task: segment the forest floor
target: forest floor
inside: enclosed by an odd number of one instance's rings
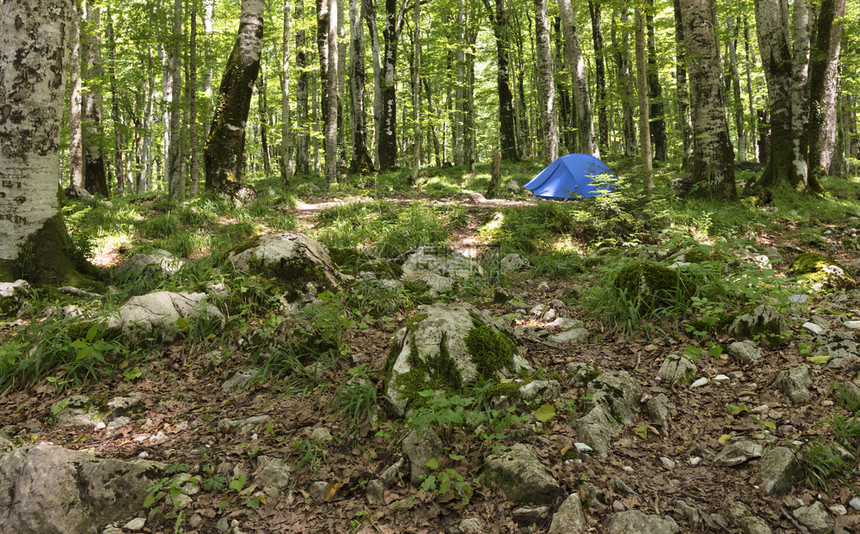
[[[143,456],[198,473],[246,474],[245,487],[201,492],[183,511],[156,504],[143,532],[217,532],[216,524],[225,517],[243,533],[372,532],[445,532],[467,518],[477,518],[481,532],[546,532],[556,507],[533,525],[517,524],[511,514],[520,504],[509,502],[498,488],[485,486],[476,480],[485,459],[496,448],[519,442],[531,444],[566,494],[581,490],[587,481],[604,492],[585,509],[590,532],[606,532],[606,522],[614,512],[625,509],[672,516],[685,532],[742,532],[726,510],[731,501],[743,502],[777,533],[803,532],[789,512],[803,504],[845,505],[849,513],[833,517],[841,531],[860,533],[860,516],[846,505],[860,486],[860,473],[816,487],[809,478],[783,497],[765,497],[758,487],[757,460],[734,467],[717,467],[711,462],[726,436],[747,438],[768,447],[800,439],[807,443],[831,434],[833,419],[853,416],[832,399],[831,383],[855,379],[849,372],[813,365],[812,401],[795,407],[771,385],[778,372],[807,360],[801,324],[815,314],[837,327],[843,319],[860,319],[860,291],[814,293],[806,307],[787,310],[787,318],[798,336],[783,348],[766,348],[760,362],[745,364],[704,354],[697,360],[698,376],[727,375],[731,380],[693,389],[660,381],[658,370],[666,355],[689,353],[690,347],[724,346],[729,340],[724,332],[693,339],[669,320],[643,332],[625,335],[609,327],[575,298],[596,282],[591,271],[576,276],[559,276],[551,271],[541,274],[526,270],[504,280],[504,290],[532,306],[563,298],[572,318],[581,319],[591,334],[587,340],[558,344],[526,336],[526,358],[539,373],[562,382],[562,393],[546,401],[557,409],[541,433],[510,432],[505,439],[482,439],[463,426],[442,432],[446,448],[458,459],[454,468],[473,493],[465,500],[466,486],[444,494],[411,485],[406,466],[384,494],[385,505],[368,505],[367,485],[402,456],[400,441],[405,436],[404,422],[388,413],[375,428],[350,426],[349,419],[330,410],[337,390],[361,367],[381,391],[382,371],[393,334],[407,321],[415,308],[374,320],[356,320],[341,333],[346,352],[326,365],[314,386],[299,395],[276,380],[258,380],[228,396],[219,385],[235,371],[251,367],[255,356],[243,350],[258,324],[251,320],[244,331],[167,343],[139,362],[142,372],[132,380],[118,371],[86,384],[78,393],[101,398],[140,392],[142,404],[130,424],[115,429],[59,428],[51,422],[54,404],[70,395],[49,382],[0,395],[0,421],[21,440],[52,443],[128,460]],[[670,422],[665,434],[653,425],[644,409],[613,439],[607,458],[571,455],[584,389],[572,386],[564,368],[573,361],[593,364],[603,371],[626,371],[640,383],[644,396],[666,395],[670,401]],[[483,251],[486,240],[477,234],[499,208],[524,209],[535,204],[528,200],[486,201],[465,196],[424,201],[456,205],[460,219],[447,236],[455,248]],[[760,245],[777,247],[785,258],[775,268],[779,275],[798,251],[821,251],[845,263],[858,259],[858,251],[841,248],[839,239],[814,248],[800,228],[780,234],[761,233],[753,237]],[[281,492],[249,487],[262,455],[283,459],[293,468],[291,487]],[[516,326],[544,326],[534,316],[512,314],[488,292],[446,296],[447,300],[465,299]],[[298,219],[298,230],[311,232],[321,224],[317,215],[345,202],[322,198],[283,211]],[[271,420],[246,433],[224,425],[223,421],[267,415]],[[698,510],[703,524],[695,529],[678,506],[679,499]],[[848,221],[826,223],[832,235],[846,235],[855,230]],[[326,427],[334,438],[321,444],[310,439],[311,431]],[[20,319],[3,324],[7,336],[27,323]],[[118,262],[124,255],[118,247],[101,251]],[[520,406],[525,418],[540,405]]]

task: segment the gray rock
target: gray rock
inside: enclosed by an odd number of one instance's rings
[[[753,340],[743,340],[734,342],[728,345],[726,351],[729,356],[735,360],[741,362],[754,362],[760,360],[762,357],[762,351]]]
[[[43,534],[96,534],[99,528],[109,523],[125,519],[142,511],[147,488],[161,478],[165,465],[141,460],[127,461],[97,458],[91,454],[47,445],[20,448],[0,456],[0,534],[38,533]]]
[[[126,260],[117,270],[117,276],[126,279],[140,278],[148,273],[156,273],[171,276],[175,274],[184,266],[185,262],[166,251],[161,249],[155,249],[148,253],[141,253],[135,254]]]
[[[676,354],[671,354],[665,359],[660,368],[659,373],[663,378],[671,383],[689,384],[694,380],[697,372],[697,368],[693,362],[687,358]]]
[[[582,362],[571,362],[565,368],[565,370],[571,378],[571,385],[578,387],[582,387],[602,373],[596,365]]]
[[[607,530],[608,534],[677,534],[681,531],[678,526],[672,518],[655,515],[649,515],[637,510],[632,510],[615,513],[608,522]]]
[[[539,399],[543,401],[547,401],[558,395],[561,391],[561,386],[556,380],[534,380],[522,386],[519,390],[519,397],[523,400]]]
[[[141,392],[135,392],[125,396],[118,396],[111,399],[107,404],[112,416],[118,416],[125,415],[141,406]]]
[[[848,505],[853,509],[856,511],[860,512],[860,496],[855,496],[849,501]]]
[[[842,368],[860,360],[860,333],[849,331],[828,331],[817,338],[818,345],[815,356],[831,356],[832,358],[828,363],[828,367],[832,369]]]
[[[794,484],[800,481],[803,476],[802,468],[792,450],[786,447],[774,447],[767,452],[763,458],[759,470],[759,475],[762,480],[761,489],[768,495],[781,495],[789,492]]]
[[[808,530],[810,534],[827,534],[833,531],[834,526],[834,522],[830,517],[825,508],[820,502],[816,502],[811,505],[797,508],[792,513],[795,519]]]
[[[744,503],[733,501],[728,504],[728,511],[729,515],[741,528],[743,534],[770,534],[771,530],[766,522],[762,519],[754,515]]]
[[[254,368],[250,369],[246,369],[237,371],[221,384],[222,390],[231,395],[237,391],[245,388],[259,372],[259,369]]]
[[[500,270],[503,272],[511,272],[518,271],[530,268],[532,265],[528,259],[518,254],[511,253],[503,257],[500,262]]]
[[[689,531],[699,531],[702,523],[699,511],[682,500],[678,500],[675,504],[682,511],[689,526]]]
[[[554,500],[562,494],[561,486],[547,471],[538,458],[533,448],[529,445],[517,443],[508,451],[501,455],[491,455],[487,458],[483,471],[482,478],[485,483],[494,483],[500,487],[509,500],[516,502],[539,504],[552,504]]]
[[[774,385],[790,399],[793,404],[802,404],[808,402],[811,397],[809,389],[812,384],[808,366],[805,363],[779,373],[774,381]]]
[[[459,530],[464,534],[476,534],[482,532],[482,528],[480,520],[477,518],[466,518],[461,521],[459,525]]]
[[[272,419],[267,415],[260,415],[242,419],[232,419],[226,418],[221,420],[218,427],[227,428],[234,428],[243,434],[249,434],[255,432]]]
[[[399,460],[384,470],[380,477],[380,478],[387,486],[391,485],[395,478],[399,477],[400,471],[404,464],[405,460],[402,456]]]
[[[578,493],[573,493],[567,497],[553,516],[550,528],[547,534],[574,534],[587,532],[587,525],[585,516],[582,510],[582,505]]]
[[[770,262],[775,264],[782,262],[783,258],[779,250],[774,247],[763,247],[762,252],[769,258]]]
[[[219,532],[224,533],[229,529],[229,522],[227,518],[226,517],[222,517],[216,522],[215,527]]]
[[[791,331],[784,317],[774,307],[767,305],[760,305],[751,312],[736,318],[729,329],[729,335],[736,338],[753,339],[761,335],[763,340],[779,345],[789,338]]]
[[[17,280],[14,282],[4,282],[0,283],[0,316],[5,315],[11,315],[16,313],[24,303],[31,290],[29,284],[24,280]]]
[[[517,524],[524,525],[532,525],[549,517],[549,506],[540,506],[538,507],[518,507],[512,511],[512,518]]]
[[[419,434],[417,429],[412,431],[403,439],[402,446],[404,455],[409,459],[410,465],[410,479],[413,485],[417,485],[421,483],[424,478],[433,471],[425,464],[432,459],[436,459],[441,465],[445,455],[443,444],[437,434],[431,428],[426,428]]]
[[[398,260],[405,257],[403,264],[404,272],[409,270],[420,269],[428,270],[444,277],[465,279],[475,275],[483,276],[483,270],[479,264],[459,252],[443,247],[429,247],[420,247],[401,256]]]
[[[374,479],[368,482],[366,493],[366,500],[370,506],[385,506],[385,497],[384,497],[386,486],[385,482],[380,479]]]
[[[573,328],[573,329],[561,332],[561,333],[549,336],[549,340],[556,343],[569,343],[575,341],[586,339],[591,333],[585,328]]]
[[[652,397],[646,401],[646,407],[652,420],[659,426],[665,435],[668,435],[669,411],[668,405],[669,401],[665,394],[661,393],[656,396]]]
[[[715,465],[722,466],[735,466],[745,462],[753,458],[757,458],[762,456],[763,450],[762,446],[748,441],[738,441],[727,445],[716,455],[713,461]]]
[[[609,486],[620,494],[627,495],[631,495],[635,494],[634,489],[622,479],[618,477],[612,477],[609,481]]]
[[[64,193],[67,198],[75,200],[88,201],[93,199],[93,195],[84,188],[80,186],[74,184],[64,189]]]
[[[463,384],[476,380],[481,372],[485,374],[484,378],[499,379],[512,376],[521,369],[532,369],[523,357],[523,343],[508,325],[467,303],[421,305],[411,321],[396,333],[388,358],[394,358],[387,384],[386,393],[396,406],[403,410],[416,393],[414,384],[424,382],[431,384],[448,383],[449,390],[455,390]],[[440,368],[440,361],[445,374],[437,374],[436,370]]]
[[[162,291],[131,298],[113,315],[108,318],[107,325],[108,330],[120,329],[127,339],[134,340],[141,336],[155,335],[160,336],[166,341],[173,340],[182,330],[180,319],[190,321],[202,319],[219,321],[223,326],[225,318],[219,310],[206,302],[206,293],[177,293]]]
[[[631,420],[641,394],[641,388],[637,382],[625,373],[613,371],[601,374],[588,384],[587,393],[591,395],[590,400],[586,404],[587,413],[576,421],[577,436],[586,443],[598,451],[601,456],[607,456],[609,442],[612,436],[625,424]]]
[[[326,249],[317,241],[303,234],[292,232],[282,232],[263,236],[250,248],[230,255],[229,259],[239,271],[254,271],[273,278],[299,291],[314,293],[322,289],[339,289],[346,278],[334,265]]]
[[[52,412],[54,419],[54,424],[60,428],[71,428],[79,426],[94,426],[101,422],[106,415],[106,410],[101,409],[88,397],[81,395],[74,395],[57,402],[52,407]]]
[[[454,286],[454,282],[451,278],[437,274],[426,269],[409,268],[404,270],[401,280],[405,282],[420,282],[426,285],[430,290],[431,296],[438,296],[439,293],[451,290]]]
[[[257,474],[254,479],[256,483],[259,487],[265,487],[281,489],[286,487],[290,484],[291,478],[291,467],[280,459],[263,455],[257,457]]]
[[[140,530],[145,526],[146,522],[145,518],[138,517],[127,522],[123,527],[124,529],[132,531],[136,531]]]
[[[815,323],[811,322],[804,322],[802,327],[813,334],[817,335],[823,332],[825,329]]]

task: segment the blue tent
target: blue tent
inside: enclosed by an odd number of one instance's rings
[[[591,155],[579,153],[574,153],[559,157],[554,161],[523,187],[533,192],[535,197],[551,199],[567,199],[575,196],[588,197],[594,197],[614,189],[615,176],[606,164]]]

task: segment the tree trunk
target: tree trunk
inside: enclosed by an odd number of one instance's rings
[[[258,97],[258,112],[260,128],[261,154],[264,166],[264,174],[268,177],[271,173],[271,164],[268,143],[268,115],[269,115],[267,103],[266,87],[265,72],[262,66],[256,81],[256,86]]]
[[[338,48],[337,40],[338,12],[336,0],[318,0],[318,39],[320,54],[321,72],[320,83],[322,88],[321,95],[321,103],[323,111],[323,134],[325,154],[325,172],[326,184],[330,185],[338,181],[337,165],[338,161]]]
[[[396,70],[398,43],[402,28],[404,14],[408,6],[408,0],[403,0],[402,7],[398,8],[397,0],[385,0],[386,12],[386,22],[383,30],[384,52],[381,86],[382,103],[380,131],[378,135],[379,168],[383,172],[388,172],[395,168],[397,160],[397,117],[396,94]]]
[[[751,152],[756,154],[756,158],[760,164],[764,161],[758,156],[756,139],[757,133],[757,115],[755,111],[754,97],[752,87],[752,66],[754,59],[750,51],[750,47],[749,26],[747,22],[747,17],[742,18],[744,33],[744,45],[746,60],[745,76],[748,105],[748,110],[751,126],[749,134],[749,144],[756,143],[756,148],[751,148]]]
[[[189,67],[187,90],[189,97],[189,138],[191,162],[190,179],[190,194],[193,198],[198,193],[200,173],[199,168],[198,114],[197,83],[197,68],[198,64],[197,51],[197,2],[192,2],[190,14]]]
[[[740,16],[738,16],[738,20],[734,22],[730,16],[728,19],[728,27],[731,37],[729,43],[729,66],[732,85],[732,91],[733,95],[732,106],[738,142],[737,153],[737,157],[739,161],[746,161],[746,131],[744,123],[743,110],[743,104],[741,96],[739,72],[737,66],[738,62],[737,53],[737,45],[739,29]]]
[[[148,48],[148,54],[145,67],[147,75],[147,91],[145,99],[145,107],[143,121],[143,148],[142,153],[143,167],[134,191],[138,194],[145,192],[152,182],[153,168],[153,127],[155,120],[153,103],[155,98],[155,72],[152,49]]]
[[[410,185],[416,184],[421,161],[421,154],[423,134],[421,126],[421,77],[420,73],[421,65],[420,11],[420,2],[416,1],[414,5],[413,22],[414,26],[413,47],[413,64],[412,93],[413,121],[413,137],[414,149],[411,174],[410,177]]]
[[[816,25],[816,38],[810,77],[810,100],[812,112],[810,118],[810,136],[809,167],[811,171],[810,188],[814,190],[821,190],[817,180],[819,176],[831,174],[836,137],[836,117],[838,66],[840,54],[846,4],[846,0],[823,0]]]
[[[512,93],[510,88],[508,18],[508,12],[505,0],[495,0],[495,9],[490,5],[489,0],[483,0],[491,21],[496,42],[497,60],[497,87],[499,102],[499,110],[501,157],[503,161],[519,161],[520,157],[517,146],[514,122],[515,118]]]
[[[81,33],[85,51],[86,62],[83,77],[94,82],[83,94],[82,106],[83,110],[83,144],[84,166],[84,188],[92,194],[99,194],[105,197],[109,196],[104,158],[101,149],[101,141],[103,136],[102,113],[102,95],[100,81],[102,74],[101,39],[99,34],[100,24],[100,8],[92,5],[87,5],[86,31]]]
[[[791,71],[792,65],[789,42],[787,7],[781,0],[755,0],[755,14],[762,65],[767,83],[770,132],[769,155],[766,167],[758,182],[760,186],[767,188],[785,184],[795,187],[804,187],[792,181],[794,166],[792,162],[793,146],[791,135]]]
[[[642,157],[646,172],[644,187],[646,198],[650,200],[653,196],[653,170],[650,128],[650,113],[646,63],[644,17],[640,8],[635,9],[635,47],[637,91],[639,107],[639,134],[642,147]]]
[[[299,129],[296,141],[295,172],[299,174],[308,174],[310,170],[310,141],[309,104],[308,100],[309,90],[309,80],[307,68],[306,32],[300,24],[296,31],[296,64],[298,75],[296,90],[297,121]],[[295,15],[297,21],[301,21],[304,9],[303,0],[296,0]]]
[[[116,78],[116,43],[110,7],[107,12],[107,37],[109,45],[109,53],[110,61],[109,72],[111,96],[111,117],[113,125],[114,137],[114,169],[117,185],[117,196],[124,196],[125,192],[125,182],[122,153],[122,132],[120,127],[121,123],[119,112],[119,97]]]
[[[65,57],[74,10],[71,0],[5,0],[0,11],[0,108],[0,239],[0,281],[10,281],[22,277],[34,282],[64,285],[81,282],[72,262],[73,248],[58,208],[59,147],[65,88]]]
[[[454,91],[454,113],[451,119],[452,125],[453,165],[463,165],[465,158],[464,127],[464,116],[467,68],[466,61],[466,53],[468,45],[467,35],[468,3],[462,2],[459,6],[456,22],[456,26],[458,30],[458,44],[456,60],[456,83]]]
[[[592,36],[595,60],[595,81],[597,93],[598,127],[599,133],[598,148],[600,153],[608,153],[609,147],[609,132],[606,101],[606,83],[604,53],[601,14],[601,3],[589,0],[588,4],[589,6],[592,29]]]
[[[380,143],[380,136],[382,128],[382,69],[380,57],[380,52],[379,35],[376,23],[376,8],[373,0],[362,0],[362,6],[364,10],[364,18],[367,24],[369,36],[371,41],[371,57],[373,72],[373,92],[374,96],[373,105],[374,128],[373,131],[373,158],[376,168],[380,167],[379,151]]]
[[[687,81],[687,62],[684,41],[684,36],[680,0],[673,0],[674,12],[676,67],[676,99],[679,129],[681,135],[682,149],[682,169],[689,170],[693,151],[692,128],[689,115],[689,91]]]
[[[617,47],[613,37],[613,47],[616,51],[616,59],[618,67],[618,79],[620,87],[623,119],[622,127],[624,140],[624,152],[627,157],[635,157],[637,152],[636,135],[636,129],[633,114],[633,93],[631,85],[630,59],[629,44],[628,15],[627,7],[622,7],[620,12],[621,34],[621,46]],[[613,36],[615,31],[614,18],[613,16]]]
[[[571,6],[570,0],[558,0],[564,35],[564,43],[565,55],[571,74],[576,111],[577,145],[579,151],[599,158],[600,154],[593,124],[593,116],[586,69],[581,50],[576,22],[575,13]]]
[[[281,88],[281,134],[280,157],[280,170],[282,183],[286,186],[290,185],[293,169],[291,158],[291,143],[292,139],[290,105],[290,24],[291,12],[290,0],[284,0],[283,7],[282,59],[281,67],[282,71]]]
[[[69,118],[70,126],[70,143],[69,152],[71,177],[70,184],[83,188],[84,182],[82,109],[81,50],[81,17],[75,8],[70,21],[70,42],[71,46],[69,58],[70,98]]]
[[[535,14],[535,33],[537,56],[537,62],[539,82],[539,95],[542,129],[542,139],[543,145],[541,153],[545,164],[549,164],[558,157],[558,133],[557,116],[555,110],[555,89],[553,77],[553,65],[552,61],[546,0],[534,0]]]
[[[725,113],[721,81],[721,66],[717,51],[717,40],[709,0],[680,0],[686,49],[689,56],[697,59],[689,64],[693,133],[694,140],[692,186],[690,194],[694,196],[734,201],[738,199],[734,176],[734,156]]]
[[[169,127],[170,131],[165,173],[168,180],[169,193],[172,198],[181,201],[185,199],[185,177],[182,171],[181,129],[181,64],[180,60],[182,37],[182,0],[174,0],[174,15],[171,44],[167,53],[167,67],[166,78],[170,78],[170,86],[164,90],[169,91]]]
[[[662,88],[659,79],[659,69],[657,58],[654,24],[652,13],[653,5],[653,0],[649,0],[649,7],[646,15],[647,31],[647,42],[648,60],[647,75],[650,101],[649,118],[649,129],[653,145],[653,155],[655,159],[662,161],[668,159],[668,154]]]
[[[807,163],[809,139],[808,135],[809,119],[809,81],[810,37],[809,28],[810,6],[807,0],[800,0],[794,3],[794,10],[792,19],[793,35],[793,50],[790,97],[791,112],[792,169],[791,184],[808,184],[808,170]]]
[[[365,174],[374,171],[374,165],[367,147],[365,99],[366,75],[364,53],[364,34],[362,24],[362,20],[365,15],[364,10],[364,3],[359,0],[349,0],[351,50],[350,57],[350,86],[352,98],[353,153],[349,168],[351,173]]]
[[[260,0],[242,0],[238,34],[231,54],[227,62],[219,89],[220,97],[205,148],[204,155],[206,178],[205,187],[207,191],[216,191],[227,187],[227,182],[242,182],[245,135],[245,125],[249,111],[252,89],[259,70],[263,28],[263,14],[264,2]]]

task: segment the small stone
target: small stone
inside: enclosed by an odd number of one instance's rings
[[[731,443],[724,448],[714,459],[714,464],[721,466],[733,466],[738,465],[752,458],[761,457],[763,452],[763,446],[747,441],[740,441],[735,443]]]
[[[691,389],[703,386],[709,383],[709,379],[705,377],[702,377],[693,382],[690,386]]]
[[[695,466],[699,464],[703,458],[696,456],[692,457],[691,456],[688,460],[691,466]]]
[[[800,507],[793,511],[792,514],[797,521],[802,525],[806,527],[810,534],[827,534],[833,531],[833,522],[820,502],[816,502],[810,506]]]
[[[380,479],[374,479],[369,482],[367,488],[366,497],[367,501],[370,506],[384,506],[385,504],[384,494],[385,490],[385,483]]]
[[[574,446],[579,453],[588,453],[593,452],[593,448],[584,443],[578,442],[574,442]]]
[[[626,472],[627,473],[634,473],[635,471],[633,467],[626,465],[622,467],[622,470]]]
[[[127,530],[136,531],[141,530],[145,526],[146,520],[145,518],[136,518],[131,520],[122,527]]]
[[[614,500],[612,503],[612,508],[614,512],[621,512],[625,510],[627,510],[622,502],[618,500]]]
[[[803,303],[807,302],[808,298],[808,295],[802,294],[797,294],[789,296],[789,302],[794,303]]]
[[[805,322],[801,327],[816,335],[821,333],[825,330],[820,326],[811,322]]]
[[[551,525],[548,534],[564,534],[581,532],[585,530],[587,525],[585,517],[582,511],[582,505],[578,493],[573,493],[565,500],[553,516]]]
[[[853,320],[851,321],[846,321],[843,325],[844,327],[852,329],[860,329],[860,320]]]
[[[542,506],[538,507],[519,507],[512,511],[512,519],[517,523],[523,525],[532,525],[547,518],[549,514],[549,506]]]
[[[317,500],[321,500],[325,493],[329,485],[326,481],[313,481],[309,486],[309,492],[312,498]]]
[[[481,524],[480,520],[476,518],[466,518],[461,521],[459,525],[459,530],[464,534],[471,534],[478,533],[482,531]]]
[[[549,340],[556,343],[565,343],[585,339],[591,334],[588,330],[583,328],[574,328],[574,329],[563,332],[549,337]]]
[[[190,516],[188,521],[191,528],[195,528],[195,529],[201,525],[203,521],[203,517],[200,514],[196,513]]]
[[[834,505],[828,506],[828,510],[833,514],[838,516],[842,516],[847,514],[847,510],[844,505],[839,504]]]
[[[331,441],[333,437],[329,429],[323,427],[319,427],[312,430],[310,434],[311,439],[317,442],[321,443]]]
[[[222,517],[216,522],[215,527],[219,532],[224,533],[229,529],[229,523],[227,518],[226,517]]]
[[[713,380],[717,382],[726,382],[730,381],[730,379],[727,375],[719,374],[715,376]]]
[[[856,511],[860,512],[860,496],[855,496],[849,501],[848,505],[853,509]]]
[[[667,457],[660,457],[660,460],[663,466],[668,469],[674,469],[676,466],[676,462]]]

